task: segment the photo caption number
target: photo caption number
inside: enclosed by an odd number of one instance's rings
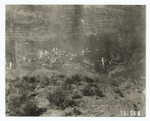
[[[134,111],[130,110],[132,111],[120,111],[121,116],[140,116],[140,111]]]

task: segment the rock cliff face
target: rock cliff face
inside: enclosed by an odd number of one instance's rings
[[[145,53],[141,53],[135,52],[137,53],[134,53],[129,62],[127,63],[129,64],[117,65],[115,69],[114,67],[114,70],[110,71],[109,74],[110,75],[114,74],[119,73],[125,72],[126,73],[130,70],[132,70],[132,74],[131,72],[130,77],[138,80],[142,78],[145,78],[146,76],[146,62]]]
[[[145,77],[146,77],[146,57],[145,53],[134,53],[128,65],[128,69],[129,68],[133,69],[135,74],[136,74],[136,76],[140,78]]]
[[[127,49],[127,53],[130,48],[135,48],[140,45],[143,45],[145,48],[145,6],[129,6],[93,5],[33,5],[6,5],[6,53],[7,58],[15,63],[21,56],[31,52],[35,46],[41,49],[50,48],[56,46],[58,46],[63,49],[68,51],[73,50],[80,50],[89,46],[91,46],[91,49],[99,47],[103,54],[104,55],[110,55],[110,51],[118,51]],[[109,45],[109,43],[113,43],[113,49],[109,47],[103,48],[104,45]],[[139,31],[141,32],[139,35]],[[121,49],[114,49],[119,48]],[[132,45],[133,43],[134,47]]]

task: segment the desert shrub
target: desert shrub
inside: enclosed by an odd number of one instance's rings
[[[9,88],[11,91],[11,93],[15,93],[20,94],[22,95],[34,90],[36,86],[36,85],[28,83],[27,81],[22,78],[19,79],[19,80],[11,82],[8,84],[6,85],[10,87]]]
[[[21,92],[21,90],[24,91],[22,90],[27,91],[32,91],[36,88],[37,82],[36,78],[34,77],[25,76],[21,78],[18,78],[15,82],[11,83],[8,84],[10,85],[11,84],[12,85],[18,89],[20,89]]]
[[[70,79],[70,77],[67,77],[65,80],[65,84],[70,85],[70,84],[81,85],[80,80],[81,82],[81,76],[77,74],[76,75],[72,75]]]
[[[53,78],[51,78],[44,82],[46,87],[47,84],[48,85],[55,85],[56,87],[57,83],[57,80]]]
[[[52,77],[47,79],[48,81],[49,82],[46,84],[52,85],[56,85],[54,86],[58,85],[57,82],[59,80],[64,80],[64,78],[60,78],[59,75],[55,75],[57,76],[52,76]]]
[[[94,83],[95,81],[96,80],[89,78],[91,77],[85,76],[84,79],[87,83]]]
[[[8,84],[12,84],[18,81],[20,78],[16,77],[18,78],[12,79],[9,78],[4,81]]]
[[[73,107],[75,106],[80,102],[77,102],[73,100],[72,99],[67,97],[65,102],[65,106],[64,104],[63,108],[69,107]]]
[[[138,111],[139,110],[138,105],[134,103],[133,105],[134,107],[134,111]]]
[[[46,76],[44,76],[40,78],[39,83],[40,87],[43,88],[50,84],[53,84],[54,83],[52,79],[50,79]]]
[[[119,86],[118,81],[116,80],[112,80],[111,85],[115,86]]]
[[[126,88],[126,89],[130,89],[131,87],[131,85],[127,85]]]
[[[100,97],[105,97],[104,93],[102,93],[104,92],[100,90],[97,85],[87,85],[89,86],[85,87],[84,88],[82,91],[83,95],[85,96],[89,96],[96,95]]]
[[[79,94],[76,94],[71,97],[74,99],[82,98],[83,97]]]
[[[7,113],[11,116],[38,116],[42,114],[45,110],[46,109],[38,108],[34,102],[30,100],[27,100],[26,96],[15,95],[11,95],[7,104],[6,113]]]
[[[74,108],[74,109],[67,112],[65,112],[64,116],[77,116],[82,114],[82,112],[78,109]]]
[[[66,81],[64,81],[64,83],[62,85],[62,89],[65,90],[71,90],[72,88],[71,84]]]
[[[40,116],[44,111],[45,113],[45,109],[37,107],[35,103],[30,101],[27,101],[25,104],[25,106],[23,106],[23,110],[24,110],[23,116]]]
[[[73,116],[73,113],[71,112],[65,112],[64,116]]]
[[[64,90],[61,88],[57,88],[54,92],[50,92],[47,97],[47,98],[51,104],[64,109],[66,107],[74,105],[75,103],[72,99],[68,98],[68,92]]]
[[[81,115],[83,113],[81,111],[75,108],[73,110],[73,114],[76,116]]]
[[[82,91],[83,95],[86,96],[90,96],[95,95],[94,91],[91,87],[87,86],[88,87],[84,87]]]
[[[65,75],[61,74],[58,75],[60,79],[65,77]]]
[[[67,77],[68,81],[67,79],[68,82],[65,82],[66,78],[65,79],[65,75],[61,74],[57,74],[59,75],[54,75],[50,77],[52,78],[45,77],[47,78],[47,82],[49,82],[46,84],[58,86],[60,84],[56,82],[59,80],[60,82],[60,80],[66,83],[69,83],[69,77],[68,79]]]
[[[80,92],[75,92],[73,96],[72,95],[72,99],[76,99],[81,98],[83,97],[78,93]]]
[[[105,83],[105,80],[101,80],[100,83]]]
[[[64,84],[63,82],[62,88],[65,90],[71,90],[72,88],[71,84],[78,85],[78,86],[81,85],[81,79],[80,75],[73,75],[70,79],[70,77],[64,79]]]
[[[97,78],[96,77],[95,82],[99,82],[101,81]]]
[[[41,87],[39,88],[43,88],[46,87],[47,84],[44,82],[40,82],[39,86]]]
[[[9,83],[11,79],[6,78],[5,81],[7,83]]]
[[[16,81],[17,81],[21,78],[17,77],[13,80]]]
[[[88,86],[98,88],[98,85],[95,83],[89,83]]]
[[[20,80],[26,83],[38,83],[38,81],[34,75],[33,77],[27,76],[23,76],[23,77],[16,80]]]
[[[81,81],[81,76],[78,74],[74,75],[72,75],[72,80],[77,82]]]
[[[25,77],[12,80],[13,81],[9,83],[5,86],[7,87],[6,90],[6,113],[10,115],[11,116],[39,116],[43,111],[43,109],[39,109],[32,100],[28,98],[28,94],[36,88],[36,84],[34,84],[34,80],[30,81],[30,77],[27,76]]]
[[[12,93],[12,88],[9,86],[8,85],[5,89],[5,94],[6,96]]]
[[[22,79],[27,82],[28,82],[29,78],[29,76],[23,76]]]
[[[105,97],[105,96],[102,91],[97,88],[95,90],[95,94],[100,97]]]
[[[73,84],[74,83],[73,79],[72,79],[68,77],[67,79],[66,77],[65,83],[68,84]]]
[[[42,88],[50,84],[50,85],[54,83],[54,81],[53,77],[51,78],[48,77],[43,75],[43,76],[38,75],[38,76],[30,78],[30,83],[34,83],[34,82],[39,84],[41,88]]]
[[[123,93],[122,92],[119,88],[116,88],[115,91],[115,93],[118,93],[120,97],[124,97]]]
[[[37,81],[35,75],[34,77],[30,77],[30,83],[36,83]]]
[[[71,79],[73,83],[77,85],[81,85],[80,81],[81,82],[82,81],[81,76],[82,75],[77,74],[76,75],[72,75]]]
[[[44,76],[41,81],[45,83],[46,84],[50,84],[51,80],[51,79],[50,79],[46,76]],[[54,80],[52,80],[52,81],[53,81]]]

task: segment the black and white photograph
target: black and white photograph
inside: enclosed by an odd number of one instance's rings
[[[5,4],[5,80],[1,80],[5,82],[5,116],[8,117],[146,117],[146,9],[147,5],[133,4],[126,5],[122,4],[106,4],[108,5],[102,4],[39,4]]]

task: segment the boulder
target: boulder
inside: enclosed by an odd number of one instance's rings
[[[46,77],[51,78],[53,76],[54,77],[60,74],[58,71],[51,70],[43,69],[39,69],[35,71],[31,74],[31,77],[41,78],[39,79]]]

